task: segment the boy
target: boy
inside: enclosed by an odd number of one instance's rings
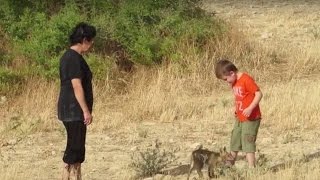
[[[255,144],[258,131],[260,125],[261,115],[259,103],[262,98],[262,93],[259,88],[256,84],[254,80],[247,73],[239,72],[237,68],[233,63],[228,60],[221,60],[216,63],[215,68],[215,74],[217,78],[225,81],[232,87],[235,98],[235,103],[236,109],[235,114],[237,118],[232,132],[231,137],[230,148],[233,159],[229,161],[230,165],[233,165],[239,151],[245,152],[249,167],[255,167],[255,158],[256,144]]]

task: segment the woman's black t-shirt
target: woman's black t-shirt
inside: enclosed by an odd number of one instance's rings
[[[60,81],[61,85],[60,88],[60,92],[58,102],[58,119],[64,121],[83,121],[84,119],[83,112],[75,96],[71,80],[77,78],[81,79],[81,81],[84,92],[85,99],[90,112],[92,112],[93,103],[92,78],[92,73],[88,65],[82,56],[82,55],[71,49],[68,49],[63,55],[60,60],[60,65],[59,69],[60,73]]]

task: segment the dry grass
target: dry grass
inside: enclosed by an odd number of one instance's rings
[[[319,177],[320,162],[319,160],[315,160],[307,164],[295,164],[277,173],[272,174],[274,173],[261,174],[263,175],[258,174],[258,176],[255,174],[251,175],[248,179],[268,180],[279,179],[317,179],[317,177]]]
[[[245,36],[232,28],[229,35],[222,40],[212,40],[207,46],[207,50],[201,55],[196,54],[189,45],[181,45],[179,51],[182,56],[183,61],[178,63],[170,63],[159,67],[149,68],[140,67],[130,78],[120,78],[113,80],[107,80],[103,83],[95,83],[95,108],[94,112],[95,122],[92,127],[96,130],[101,131],[119,126],[127,122],[134,122],[154,120],[164,122],[203,117],[203,109],[216,106],[219,101],[232,101],[231,97],[219,99],[228,88],[216,79],[213,72],[213,67],[216,60],[223,57],[231,58],[240,68],[252,74],[266,93],[264,100],[268,106],[264,115],[269,119],[290,119],[282,128],[288,128],[290,124],[295,127],[291,122],[297,122],[306,111],[294,111],[295,116],[289,118],[286,114],[293,108],[304,109],[305,104],[295,103],[307,98],[300,95],[292,96],[292,94],[304,93],[305,94],[316,93],[317,85],[302,89],[295,87],[308,87],[309,81],[304,86],[303,80],[292,80],[303,75],[311,75],[309,71],[295,71],[299,69],[315,69],[314,64],[291,57],[300,56],[308,51],[294,53],[280,52],[281,58],[274,54],[274,52],[254,44],[243,41]],[[8,104],[10,108],[5,112],[7,119],[21,119],[26,127],[34,126],[36,131],[51,130],[55,129],[56,119],[56,105],[58,93],[58,83],[35,79],[30,79],[22,94]],[[309,96],[311,105],[307,117],[312,120],[315,116],[316,101]],[[112,81],[122,81],[124,85],[121,90],[112,89]],[[9,121],[3,121],[1,127],[8,127]],[[282,105],[285,110],[279,112],[278,105]],[[215,116],[224,110],[220,109],[214,112]],[[286,62],[281,59],[293,59]],[[223,118],[224,113],[217,116]],[[224,105],[223,108],[233,108]],[[310,124],[314,125],[313,120]]]
[[[318,126],[317,120],[319,105],[317,98],[315,98],[319,88],[319,81],[305,80],[296,80],[288,82],[276,84],[272,86],[267,86],[262,89],[266,92],[262,104],[263,108],[264,116],[270,124],[281,124],[274,130],[279,130],[279,132],[287,130],[300,129],[311,129]]]
[[[198,67],[188,71],[182,76],[179,71],[180,64],[170,64],[165,67],[159,67],[152,69],[141,68],[131,79],[125,80],[127,85],[126,90],[121,93],[117,93],[104,84],[95,84],[95,100],[94,123],[89,129],[93,132],[106,132],[111,131],[120,133],[117,129],[128,128],[133,128],[135,123],[151,122],[172,123],[182,122],[191,124],[195,122],[202,122],[197,126],[181,125],[186,127],[171,133],[171,137],[186,137],[190,136],[198,137],[196,131],[203,131],[209,124],[212,129],[207,132],[210,136],[220,138],[229,136],[229,131],[219,130],[220,124],[232,119],[233,97],[229,88],[226,84],[215,79],[212,71],[201,72],[201,67],[206,66],[212,66],[213,57],[209,60],[204,58],[189,56],[189,58],[198,58],[199,62],[192,65]],[[268,77],[267,70],[258,69],[251,72],[256,76],[264,94],[261,104],[263,115],[263,126],[268,128],[268,133],[281,137],[284,136],[283,132],[292,131],[296,133],[319,128],[318,120],[319,114],[318,109],[320,108],[318,96],[319,80],[313,79],[291,79],[284,77],[279,78],[287,80],[279,82],[275,80],[276,75]],[[56,105],[58,89],[58,84],[41,80],[30,80],[22,95],[11,102],[4,121],[1,121],[2,132],[11,135],[20,136],[36,132],[53,131],[61,128],[56,118]],[[26,175],[17,172],[21,167],[13,164],[4,168],[7,172],[1,175],[1,179],[20,179]],[[138,135],[134,136],[129,133],[128,144],[135,145],[153,134],[147,129],[139,129],[135,130]],[[289,179],[297,175],[295,170],[288,170],[276,174],[264,173],[256,174],[263,179],[269,179],[277,177]],[[119,172],[112,171],[114,179],[126,179],[134,177],[133,172],[127,170],[124,174]],[[44,176],[39,173],[41,167],[33,167],[37,169],[27,172],[40,179]],[[285,137],[281,138],[282,143],[292,142],[294,137]],[[248,68],[250,64],[240,62],[240,66]],[[186,177],[166,177],[166,179],[183,179]],[[17,121],[17,127],[11,125]],[[162,136],[161,132],[157,132],[158,136]],[[267,65],[271,68],[277,68],[271,65]],[[232,126],[228,122],[225,126]],[[220,143],[226,144],[227,140]],[[122,165],[121,161],[116,164]],[[126,163],[121,166],[127,167]]]
[[[141,67],[129,78],[120,78],[102,83],[95,84],[95,107],[94,116],[98,118],[93,126],[99,130],[103,130],[119,126],[125,122],[132,122],[148,120],[159,120],[165,122],[171,122],[174,120],[183,119],[199,115],[204,107],[203,105],[193,102],[204,96],[207,97],[217,93],[220,88],[221,83],[215,78],[213,70],[214,63],[218,58],[225,57],[229,57],[235,60],[238,65],[247,69],[254,67],[250,72],[257,76],[257,80],[267,79],[267,73],[263,68],[264,65],[270,67],[266,62],[262,61],[263,53],[242,41],[240,36],[234,31],[225,39],[220,41],[212,40],[212,43],[207,45],[207,49],[201,56],[195,53],[189,45],[180,46],[180,51],[183,60],[180,62],[167,64],[160,67],[148,68]],[[22,94],[8,104],[10,108],[6,113],[9,119],[18,117],[24,119],[24,123],[31,124],[38,123],[38,130],[53,130],[55,127],[56,105],[58,93],[58,82],[49,82],[39,79],[29,79]],[[118,91],[109,87],[112,81],[123,81],[124,87]],[[213,99],[208,106],[212,106],[215,103]],[[265,58],[267,62],[271,58]],[[238,47],[233,50],[232,47]]]
[[[316,67],[318,67],[320,63],[318,59],[320,55],[319,46],[320,41],[319,30],[320,20],[318,15],[316,12],[319,5],[319,1],[283,0],[260,0],[262,1],[232,0],[224,1],[216,0],[214,4],[210,1],[205,1],[205,8],[211,11],[217,11],[219,16],[224,18],[233,24],[237,24],[239,30],[250,36],[248,41],[262,44],[264,48],[268,50],[273,58],[275,63],[285,63],[284,72],[287,76],[300,77],[312,73],[319,73]]]

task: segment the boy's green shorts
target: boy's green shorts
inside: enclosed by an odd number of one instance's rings
[[[240,151],[248,153],[251,152],[256,152],[256,140],[258,131],[260,124],[260,119],[255,120],[242,122],[238,122],[240,121],[236,120],[231,135],[230,150],[233,151]]]

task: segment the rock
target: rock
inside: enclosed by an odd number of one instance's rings
[[[13,145],[17,144],[18,140],[17,142],[17,139],[12,139],[8,141],[8,144]]]
[[[153,178],[155,180],[160,180],[164,178],[164,175],[160,174],[156,174]]]
[[[139,149],[137,148],[139,147],[135,146],[131,148],[130,151],[137,151]]]
[[[6,96],[1,96],[0,100],[0,104],[4,104],[7,100]]]
[[[206,142],[211,145],[215,145],[217,143],[212,140],[213,139],[208,139]]]
[[[261,35],[261,39],[267,39],[271,37],[272,37],[272,33],[268,33],[266,32]]]
[[[156,175],[152,177],[145,178],[142,180],[160,180],[164,178],[164,175],[160,174],[156,174]]]
[[[145,178],[142,180],[153,180],[153,177],[148,177],[150,178]]]
[[[111,140],[112,138],[108,136],[105,136],[105,140]]]
[[[57,154],[55,153],[57,152],[53,151],[50,153],[54,156]]]
[[[9,156],[5,156],[1,159],[4,159],[2,160],[6,162],[10,161],[10,157]]]
[[[195,143],[191,145],[190,146],[190,147],[193,151],[196,150],[200,149],[204,146],[200,143]]]
[[[270,137],[265,137],[267,138],[263,138],[260,140],[261,144],[272,144],[272,138]]]
[[[4,147],[10,145],[8,142],[4,142],[0,144],[0,147]]]

